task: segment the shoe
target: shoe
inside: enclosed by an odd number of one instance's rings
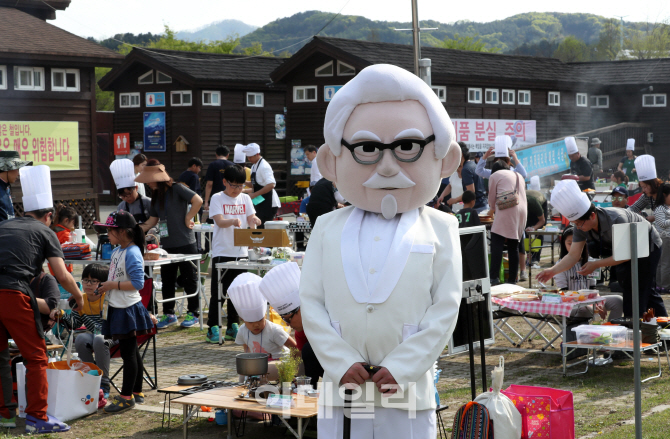
[[[163,329],[168,327],[169,326],[177,325],[178,324],[178,320],[174,314],[172,314],[162,315],[157,325],[157,329]]]
[[[522,271],[519,278],[519,281],[526,281],[528,280],[528,276],[526,271]]]
[[[225,336],[225,340],[230,340],[234,341],[236,339],[239,327],[238,323],[233,323],[231,328],[227,330]]]
[[[70,426],[62,422],[51,416],[47,415],[48,420],[41,420],[36,418],[31,415],[26,415],[26,421],[25,432],[28,434],[37,434],[50,433],[65,432],[70,430]]]
[[[491,280],[490,281],[490,285],[491,287],[496,286],[502,283],[501,282],[499,279],[493,279]]]
[[[105,398],[105,399],[109,399],[109,395],[110,391],[109,386],[102,385],[99,389],[103,392],[101,396]]]
[[[533,263],[531,267],[532,269],[536,270],[541,269],[541,266],[537,263]]]
[[[111,403],[104,408],[104,412],[110,414],[115,413],[119,413],[130,409],[135,406],[135,400],[132,396],[130,400],[125,399],[118,395],[115,395]]]
[[[211,343],[219,343],[219,339],[220,331],[218,326],[214,326],[209,328],[206,336],[206,342]]]
[[[194,316],[193,312],[188,312],[185,317],[181,324],[181,327],[187,328],[193,326],[199,322],[199,318]]]
[[[15,416],[11,418],[6,418],[0,417],[0,428],[16,428],[16,416]]]
[[[136,404],[144,404],[145,402],[145,395],[141,392],[137,393],[133,393],[133,397],[135,401]]]

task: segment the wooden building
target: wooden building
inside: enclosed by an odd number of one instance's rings
[[[97,179],[96,132],[95,67],[113,67],[123,62],[123,56],[85,39],[74,35],[44,21],[55,18],[55,11],[67,8],[70,0],[0,0],[0,122],[14,122],[78,122],[78,148],[79,170],[51,172],[54,201],[66,201],[78,210],[87,225],[97,218]],[[4,150],[18,148],[10,139],[9,131],[0,129],[0,147]],[[15,184],[12,190],[17,214],[23,213],[20,184]]]
[[[215,148],[223,143],[232,150],[235,144],[258,143],[265,158],[275,167],[285,168],[285,140],[276,138],[275,115],[283,117],[285,109],[285,86],[270,83],[269,74],[286,60],[281,58],[258,57],[149,49],[133,49],[122,64],[108,73],[99,83],[101,89],[115,92],[114,133],[130,133],[131,146],[144,140],[143,113],[151,111],[165,112],[166,152],[144,152],[148,157],[159,159],[174,179],[186,169],[188,160],[193,157],[200,157],[206,167],[215,157]],[[189,142],[187,152],[177,152],[174,143],[180,135]],[[164,97],[164,105],[147,107],[149,97],[157,93]],[[282,176],[278,175],[278,184]]]

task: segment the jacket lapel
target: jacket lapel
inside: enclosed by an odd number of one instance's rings
[[[342,264],[348,288],[356,302],[361,303],[368,303],[369,298],[366,279],[363,271],[359,248],[359,237],[362,220],[364,215],[364,211],[358,208],[354,208],[347,220],[342,231],[341,242],[341,250]]]

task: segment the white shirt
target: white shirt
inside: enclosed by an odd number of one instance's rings
[[[359,234],[359,247],[361,262],[366,279],[368,292],[370,296],[374,292],[383,268],[386,262],[391,246],[401,215],[397,215],[388,221],[379,214],[365,211]]]
[[[269,184],[276,184],[273,171],[269,163],[262,157],[258,162],[252,165],[251,170],[252,173],[256,172],[256,183],[261,186],[265,186]],[[279,198],[275,190],[273,188],[271,192],[272,202],[272,207],[280,207],[281,205]],[[263,195],[264,198],[271,195],[267,193]]]
[[[268,353],[275,360],[280,358],[290,351],[284,345],[289,336],[281,326],[268,320],[260,334],[256,335],[251,332],[244,324],[239,328],[235,343],[239,345],[246,345],[252,353]]]
[[[311,164],[310,185],[312,185],[317,182],[322,178],[322,176],[318,168],[316,157],[311,162]]]
[[[247,218],[255,213],[255,209],[250,197],[246,194],[242,193],[236,198],[231,198],[223,192],[219,192],[211,197],[209,214],[211,218],[219,214],[223,215],[224,219],[239,219],[241,223],[241,228],[244,229],[248,228]],[[215,224],[213,232],[212,247],[212,256],[245,257],[248,255],[248,247],[234,247],[234,231],[235,227],[220,228]]]
[[[145,197],[146,197],[146,192],[145,187],[143,183],[136,183],[138,193]],[[138,173],[137,172],[136,177],[140,175],[140,173]]]

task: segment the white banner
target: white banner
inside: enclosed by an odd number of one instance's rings
[[[461,141],[465,143],[471,152],[485,152],[490,147],[494,146],[496,136],[503,135],[507,135],[511,136],[514,143],[512,149],[517,149],[521,147],[531,145],[537,143],[536,130],[536,121],[488,119],[452,119],[456,132],[456,141]]]

